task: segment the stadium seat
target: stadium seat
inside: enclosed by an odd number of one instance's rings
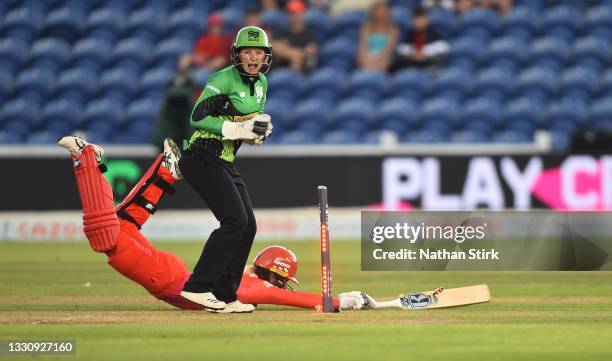
[[[11,92],[13,85],[13,77],[10,72],[0,71],[0,99]],[[4,102],[0,101],[0,104]]]
[[[354,36],[356,31],[358,33],[359,29],[366,19],[367,15],[366,15],[365,11],[359,10],[351,10],[340,13],[336,16],[331,18],[332,23],[331,27],[330,32],[336,36]]]
[[[549,105],[547,115],[548,128],[555,128],[555,124],[563,123],[566,124],[585,124],[588,116],[588,109],[585,103],[568,97],[567,99],[553,102]]]
[[[280,32],[284,31],[289,27],[290,23],[287,14],[283,11],[277,9],[275,10],[267,10],[262,12],[260,19],[261,24],[265,26],[273,29],[273,32]]]
[[[386,75],[380,72],[364,70],[357,70],[351,74],[345,82],[344,89],[344,96],[361,97],[367,100],[376,101],[385,93],[388,83]]]
[[[81,30],[82,27],[86,20],[85,11],[84,9],[80,9],[76,7],[62,7],[52,11],[46,16],[44,29],[42,30],[46,36],[53,37],[57,37],[71,41],[76,39]]]
[[[562,75],[561,82],[562,95],[567,98],[582,99],[585,101],[589,101],[591,99],[597,94],[600,76],[598,72],[592,69],[583,67],[576,67],[565,71]]]
[[[201,68],[193,69],[190,73],[192,78],[195,83],[197,89],[204,89],[209,77],[213,74],[213,70],[208,69],[200,67]],[[171,69],[165,68],[165,70],[169,70]],[[174,71],[171,72],[174,73]]]
[[[598,70],[603,68],[608,64],[612,63],[611,57],[612,51],[612,47],[609,39],[602,39],[594,37],[587,37],[578,40],[575,42],[572,54],[576,64],[584,66],[589,66],[597,69]]]
[[[483,121],[489,124],[499,124],[501,119],[501,107],[500,102],[487,98],[476,98],[466,103],[462,109],[460,117],[460,123],[465,124],[476,119]]]
[[[264,112],[270,115],[274,124],[274,131],[276,132],[277,125],[284,129],[288,128],[291,113],[290,104],[285,101],[281,98],[268,98],[265,105]],[[302,103],[301,101],[298,105],[298,108]]]
[[[528,49],[525,43],[514,38],[508,38],[502,37],[492,42],[488,50],[486,62],[490,66],[495,66],[504,67],[512,71],[516,71],[522,64],[528,53]]]
[[[445,134],[433,131],[427,130],[420,130],[422,131],[410,132],[405,136],[401,139],[403,143],[404,142],[422,144],[441,143],[446,142],[448,137]]]
[[[390,131],[399,136],[401,136],[411,129],[415,129],[409,123],[404,122],[400,119],[394,118],[386,118],[377,122],[378,127],[377,127],[379,131]]]
[[[1,31],[3,36],[7,39],[14,39],[30,43],[42,27],[44,23],[45,11],[42,7],[34,6],[23,6],[11,10],[5,15],[2,23],[2,27]]]
[[[116,8],[102,8],[92,12],[87,19],[85,27],[85,33],[89,33],[97,29],[103,29],[118,34],[123,31],[127,24],[127,17],[126,13]]]
[[[508,103],[504,111],[503,117],[506,124],[528,123],[534,125],[541,125],[545,119],[546,111],[542,103],[536,100],[529,98],[519,98]]]
[[[363,124],[368,127],[374,124],[376,114],[374,108],[373,103],[363,100],[365,99],[357,98],[341,101],[332,112],[331,122],[330,126],[339,125],[346,122],[357,122]]]
[[[487,121],[479,119],[469,119],[462,125],[461,129],[475,132],[483,134],[489,136],[497,126],[497,124],[491,123]]]
[[[50,144],[56,144],[57,140],[61,135],[57,133],[49,131],[38,131],[30,134],[26,141],[27,144],[35,145]]]
[[[299,102],[292,113],[289,109],[290,116],[287,120],[288,123],[296,127],[300,127],[304,124],[310,123],[325,124],[330,123],[332,108],[329,102],[317,97],[315,97]]]
[[[27,92],[38,98],[42,102],[52,92],[55,85],[55,76],[52,71],[35,68],[30,68],[19,73],[19,74],[15,82],[15,86],[14,90],[18,94]]]
[[[559,71],[567,60],[570,53],[570,47],[566,41],[556,38],[545,37],[534,42],[531,48],[529,56],[529,65],[534,66],[547,67],[554,71]]]
[[[330,18],[326,12],[320,8],[316,7],[311,7],[307,9],[304,15],[304,20],[308,28],[312,30],[315,34],[319,42],[321,42],[324,40],[324,36],[328,33],[331,26],[331,22]]]
[[[314,134],[308,132],[297,130],[293,131],[285,132],[282,136],[280,143],[283,144],[292,144],[296,145],[307,144],[313,144],[318,143],[316,139]]]
[[[339,122],[335,128],[335,130],[344,131],[358,135],[364,134],[368,130],[376,128],[376,124],[374,122],[368,123],[359,121],[355,121],[355,119],[349,118],[345,118],[344,120]]]
[[[4,103],[0,111],[0,118],[4,124],[13,121],[25,123],[31,126],[36,124],[39,122],[40,104],[30,99],[17,98]]]
[[[457,28],[462,30],[462,36],[468,34],[470,29],[481,29],[488,34],[492,34],[496,32],[500,22],[496,13],[491,10],[479,8],[475,8],[458,18]]]
[[[523,132],[508,130],[506,131],[502,131],[494,134],[493,139],[492,139],[494,143],[531,143],[532,139],[529,134]]]
[[[104,93],[105,92],[115,90],[119,90],[128,94],[133,93],[137,88],[139,84],[139,77],[129,70],[122,68],[116,68],[105,71],[101,76],[99,84],[100,92]]]
[[[152,52],[152,46],[147,42],[139,38],[129,38],[121,41],[115,46],[112,56],[111,61],[112,66],[126,68],[133,72],[139,73],[149,59]]]
[[[405,69],[399,71],[392,76],[389,92],[388,94],[392,96],[398,96],[416,103],[420,102],[423,98],[426,92],[427,86],[429,83],[429,76],[423,71],[412,69]]]
[[[18,135],[21,139],[25,139],[31,132],[32,125],[27,123],[20,119],[21,120],[14,120],[8,121],[2,125],[2,130],[6,132]]]
[[[128,124],[135,123],[141,121],[145,121],[151,124],[153,124],[157,114],[159,113],[160,104],[156,103],[149,99],[145,98],[144,99],[136,100],[129,104],[124,117],[124,121]]]
[[[419,116],[421,123],[425,125],[432,121],[440,121],[453,126],[458,121],[459,109],[458,103],[455,100],[447,98],[431,98],[422,104]]]
[[[114,100],[102,98],[89,103],[85,109],[84,118],[85,125],[86,124],[103,121],[112,126],[122,123],[124,107],[120,102]]]
[[[454,68],[450,68],[441,71],[436,74],[433,79],[429,91],[430,96],[437,96],[451,98],[455,99],[457,101],[461,101],[465,95],[470,91],[472,84],[471,75],[462,70]]]
[[[454,143],[465,144],[480,143],[484,143],[488,141],[488,139],[485,134],[478,132],[470,130],[464,130],[457,132],[453,133],[450,138],[450,142]]]
[[[608,125],[612,124],[612,98],[602,98],[592,103],[589,113],[589,123],[591,127],[599,129],[603,129]]]
[[[281,68],[273,71],[268,77],[268,97],[276,97],[283,98],[289,102],[293,100],[299,91],[299,85],[304,83],[302,74],[288,68]]]
[[[382,103],[378,109],[377,116],[378,121],[381,125],[390,120],[397,120],[404,124],[404,127],[408,125],[415,126],[418,122],[417,113],[418,115],[418,109],[416,104],[401,97],[397,97],[386,100]]]
[[[83,110],[81,104],[73,100],[69,99],[61,98],[48,102],[44,108],[42,114],[42,118],[45,125],[55,122],[58,123],[63,123],[67,125],[74,126],[78,125],[81,121],[82,113]]]
[[[603,96],[612,97],[612,69],[609,69],[608,71],[603,74],[600,85],[600,94]]]
[[[564,151],[568,150],[571,144],[571,136],[568,132],[564,131],[550,131],[551,141],[551,146],[553,150],[558,151]]]
[[[485,48],[482,43],[477,40],[470,37],[462,37],[455,40],[451,43],[451,49],[448,61],[452,63],[456,59],[463,58],[467,58],[474,62],[479,63],[484,59],[485,55]]]
[[[429,14],[430,22],[432,26],[435,30],[439,32],[442,37],[447,39],[452,35],[452,31],[455,27],[457,19],[454,13],[450,11],[436,8],[431,10]]]
[[[196,35],[203,33],[205,29],[205,20],[208,14],[200,12],[193,8],[187,7],[173,12],[170,16],[168,23],[168,31],[175,34],[182,31],[186,30],[190,33],[195,33]]]
[[[28,57],[28,45],[24,42],[18,39],[9,38],[0,40],[0,71],[14,73]]]
[[[86,38],[79,41],[73,46],[71,59],[72,67],[76,67],[85,68],[91,71],[96,72],[100,71],[104,63],[109,59],[113,49],[111,43],[106,40],[91,38]]]
[[[226,7],[219,13],[223,17],[224,23],[224,28],[226,32],[231,33],[235,32],[235,30],[241,26],[243,21],[244,15],[243,11],[237,7]]]
[[[165,89],[174,75],[173,71],[163,67],[157,67],[159,68],[154,68],[144,73],[141,79],[140,86],[140,93],[145,92],[150,89]]]
[[[145,8],[138,9],[132,12],[129,17],[127,27],[125,31],[130,37],[139,37],[147,40],[152,43],[156,42],[165,29],[166,25],[166,12],[161,9],[154,7],[143,7]]]
[[[485,97],[499,101],[504,101],[511,93],[513,89],[514,74],[505,68],[488,68],[477,74],[474,81],[472,94],[479,97]]]
[[[511,32],[516,29],[522,29],[532,34],[538,31],[539,23],[538,14],[528,7],[522,6],[517,6],[501,18],[500,32],[505,34]]]
[[[351,132],[340,130],[334,131],[323,134],[321,142],[324,144],[353,144],[358,143],[359,137],[355,134]]]
[[[612,6],[597,6],[599,7],[594,7],[589,10],[586,17],[586,25],[585,27],[588,31],[590,36],[596,37],[602,39],[608,39],[612,38]]]
[[[44,38],[36,41],[32,46],[30,52],[30,61],[32,64],[41,60],[55,62],[61,64],[67,61],[70,55],[71,48],[68,42],[52,38]]]
[[[329,66],[333,65],[345,70],[349,70],[353,67],[357,53],[357,43],[345,37],[336,37],[336,38],[326,41],[322,47],[319,56],[319,63],[323,66]]]
[[[561,5],[547,10],[544,14],[541,24],[541,28],[545,34],[553,34],[560,35],[566,32],[567,36],[573,36],[581,30],[583,21],[579,11],[570,6]]]
[[[342,85],[346,77],[345,73],[332,68],[324,68],[326,67],[317,69],[306,78],[305,83],[301,91],[302,97],[308,98],[309,97],[314,96],[332,101],[336,99],[341,91]]]
[[[515,85],[514,91],[516,96],[521,96],[541,101],[546,101],[556,93],[558,85],[558,78],[556,73],[552,70],[544,68],[527,68],[519,75]]]
[[[172,38],[164,40],[160,43],[155,50],[154,55],[155,62],[159,65],[163,65],[165,64],[172,68],[176,68],[176,64],[180,55],[188,53],[192,50],[193,45],[191,42],[181,39],[177,39]]]
[[[14,145],[22,143],[23,139],[21,135],[20,134],[6,131],[4,131],[0,129],[0,144],[7,145],[13,144]]]

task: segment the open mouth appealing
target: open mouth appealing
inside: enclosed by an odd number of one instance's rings
[[[257,64],[253,63],[249,63],[247,67],[248,71],[251,72],[256,72],[257,70]]]

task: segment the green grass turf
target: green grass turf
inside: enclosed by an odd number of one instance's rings
[[[106,264],[105,256],[91,251],[86,243],[0,243],[0,340],[39,339],[73,339],[77,341],[77,356],[37,356],[36,359],[138,360],[236,360],[240,357],[251,360],[403,360],[415,358],[465,360],[603,360],[612,358],[612,272],[360,272],[359,242],[332,242],[333,285],[335,292],[361,290],[381,299],[394,297],[401,292],[428,290],[440,286],[448,288],[487,282],[492,292],[492,303],[460,308],[424,311],[405,311],[393,309],[343,312],[339,314],[323,314],[308,310],[274,306],[260,306],[255,313],[246,315],[220,315],[174,309],[148,295],[144,289],[121,276]],[[285,245],[294,250],[300,259],[299,290],[320,293],[320,256],[317,242],[292,242]],[[160,248],[173,251],[193,265],[200,254],[202,243],[157,243]],[[251,257],[269,243],[255,243]],[[17,360],[33,359],[33,356],[18,356]],[[0,355],[0,361],[12,358]]]

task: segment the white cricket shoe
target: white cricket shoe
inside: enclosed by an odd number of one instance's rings
[[[164,141],[164,147],[163,152],[164,154],[162,163],[171,173],[173,177],[177,180],[182,179],[182,174],[179,168],[178,163],[182,155],[178,147],[172,139],[166,138]]]
[[[94,149],[94,153],[97,161],[100,162],[102,157],[104,153],[104,148],[100,146],[95,144],[89,143],[81,137],[75,136],[65,136],[58,139],[57,144],[62,147],[70,151],[70,153],[76,157],[80,157],[83,149],[87,146],[91,144]]]
[[[216,298],[212,292],[196,293],[183,291],[179,294],[186,299],[195,303],[202,305],[206,311],[217,312],[224,310],[227,306],[226,303],[221,301]]]
[[[250,304],[244,304],[237,300],[235,301],[227,304],[226,308],[222,311],[218,311],[218,313],[250,313],[254,311],[255,309],[254,305]]]

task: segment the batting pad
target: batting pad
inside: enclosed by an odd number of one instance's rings
[[[120,230],[120,224],[114,209],[114,203],[112,189],[98,168],[98,163],[95,158],[93,146],[89,145],[84,148],[79,158],[73,156],[73,160],[74,170],[83,210],[83,229],[92,249],[97,252],[105,252],[115,247]]]

